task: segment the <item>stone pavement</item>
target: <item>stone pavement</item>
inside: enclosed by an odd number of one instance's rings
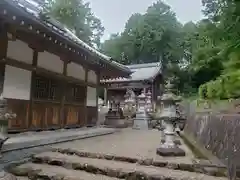
[[[46,145],[69,141],[86,138],[104,135],[109,134],[116,132],[116,130],[115,129],[105,128],[80,128],[78,129],[67,129],[69,130],[64,129],[53,131],[33,132],[28,132],[15,135],[12,135],[10,139],[7,140],[3,147],[3,148],[2,152],[6,152],[16,150],[28,148],[33,147]]]
[[[154,180],[185,180],[190,179],[205,180],[212,180],[216,179],[221,180],[227,180],[223,175],[216,172],[209,172],[206,168],[196,164],[193,164],[194,156],[190,150],[182,143],[181,148],[185,149],[186,153],[186,157],[178,157],[173,158],[157,156],[156,153],[156,149],[160,144],[159,132],[155,130],[139,130],[125,129],[116,133],[105,136],[79,140],[48,146],[38,154],[33,156],[30,161],[16,167],[9,168],[9,171],[15,175],[21,177],[33,179],[45,179],[84,180],[99,180],[97,179],[108,180],[124,179],[135,180],[141,179]]]

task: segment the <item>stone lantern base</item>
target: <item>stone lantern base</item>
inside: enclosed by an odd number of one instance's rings
[[[179,145],[181,144],[180,140],[176,140],[175,138],[176,134],[175,136],[173,121],[165,120],[165,128],[164,132],[165,136],[164,140],[162,137],[161,141],[161,145],[158,149],[157,147],[156,153],[161,156],[185,156],[185,151],[178,146]]]
[[[137,112],[136,114],[136,118],[134,118],[133,127],[133,129],[148,129],[149,127],[149,122],[151,118],[150,117],[146,112]]]
[[[173,141],[175,145],[181,145],[181,141],[176,139]],[[165,139],[161,139],[161,143],[163,144],[167,141]]]
[[[185,156],[186,154],[184,150],[176,146],[177,147],[163,147],[157,148],[157,149],[156,153],[161,156],[166,156],[164,157],[171,156]]]

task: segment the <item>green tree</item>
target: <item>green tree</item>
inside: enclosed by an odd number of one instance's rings
[[[120,58],[119,61],[125,64],[138,63],[143,63],[156,62],[161,61],[166,70],[168,62],[177,62],[182,59],[183,55],[182,41],[181,36],[181,24],[177,20],[175,14],[168,5],[162,2],[163,1],[158,1],[148,8],[145,14],[133,14],[126,23],[124,31],[116,37],[110,39],[104,42],[102,46],[102,50],[110,55]]]
[[[47,1],[46,2],[46,7],[44,11],[45,16],[54,18],[55,19],[65,25],[70,29],[82,40],[90,45],[94,45],[98,47],[100,46],[100,39],[103,34],[105,28],[101,25],[101,21],[93,15],[89,6],[89,3],[85,3],[81,0],[59,0],[55,1],[53,0],[49,0]]]

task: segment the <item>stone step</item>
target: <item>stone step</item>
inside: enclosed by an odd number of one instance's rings
[[[65,169],[85,171],[91,173],[106,175],[112,177],[120,178],[121,179],[125,179],[131,177],[136,177],[132,180],[139,179],[168,179],[179,180],[188,179],[192,178],[196,180],[215,180],[216,177],[203,174],[199,173],[183,171],[157,167],[151,166],[146,166],[140,165],[136,163],[128,163],[124,162],[101,159],[86,158],[73,155],[62,154],[57,152],[44,152],[33,157],[33,163],[52,165],[67,168]],[[218,177],[217,180],[227,180],[227,178],[222,177]]]
[[[30,180],[28,177],[18,176],[16,176],[17,180]]]
[[[18,175],[17,177],[18,179],[16,180],[26,180],[35,179],[33,180],[40,179],[59,180],[119,180],[118,178],[110,177],[98,174],[93,174],[83,171],[73,170],[58,166],[53,166],[45,164],[44,164],[25,163],[25,164],[19,166],[15,168],[12,171],[13,174]]]
[[[177,163],[169,162],[166,160],[146,159],[141,159],[132,157],[120,156],[109,154],[105,154],[89,152],[85,152],[71,149],[57,148],[53,148],[52,151],[62,153],[60,154],[75,155],[81,157],[99,159],[111,160],[116,161],[120,161],[130,163],[136,163],[140,165],[151,166],[159,167],[163,167],[176,170],[187,171],[192,172],[203,173],[209,175],[221,177],[225,175],[226,173],[226,169],[221,167],[215,166],[212,164],[198,164],[194,162],[192,164],[190,163]]]

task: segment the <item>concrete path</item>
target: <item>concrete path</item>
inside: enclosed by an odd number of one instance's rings
[[[185,150],[187,156],[183,157],[169,157],[167,158],[156,155],[156,150],[160,145],[160,132],[157,130],[135,130],[128,128],[130,129],[124,129],[119,133],[117,133],[107,136],[98,137],[90,139],[86,139],[79,141],[75,141],[74,143],[70,142],[61,144],[54,145],[53,147],[66,149],[69,148],[80,151],[86,152],[97,153],[101,153],[111,155],[129,157],[143,159],[152,158],[156,160],[166,160],[181,163],[192,163],[194,156],[189,148],[182,142],[181,148]]]
[[[28,148],[33,147],[46,145],[75,140],[104,135],[110,134],[116,132],[116,130],[115,129],[105,128],[82,128],[78,129],[74,129],[68,130],[64,129],[55,131],[32,132],[28,132],[19,134],[13,136],[8,140],[6,142],[3,147],[3,151],[1,152],[6,152],[16,150]]]
[[[158,148],[160,144],[160,133],[155,130],[140,130],[124,129],[116,133],[105,136],[90,138],[52,145],[33,156],[30,161],[11,169],[10,172],[17,176],[27,177],[29,174],[34,175],[35,179],[47,178],[49,179],[88,180],[102,179],[110,180],[123,179],[136,180],[140,179],[153,180],[186,180],[190,179],[201,180],[228,180],[224,177],[216,177],[216,172],[212,173],[202,167],[195,167],[193,161],[195,158],[193,154],[183,142],[181,146],[186,152],[186,157],[175,157],[171,158],[167,157],[163,157],[156,155],[156,148]]]

